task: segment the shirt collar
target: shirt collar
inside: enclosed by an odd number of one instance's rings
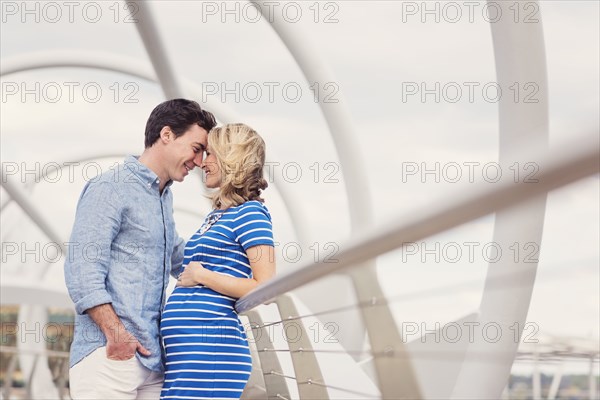
[[[146,166],[139,161],[139,156],[128,155],[125,159],[125,166],[139,179],[143,184],[149,188],[155,187],[158,189],[160,184],[160,180],[156,174]],[[174,181],[170,180],[165,184],[165,189],[169,187]]]

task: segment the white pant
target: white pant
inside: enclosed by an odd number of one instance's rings
[[[124,399],[159,399],[164,379],[163,373],[153,372],[143,366],[135,356],[129,360],[119,361],[108,359],[106,355],[106,347],[100,347],[70,369],[70,393],[72,398],[76,400],[83,399],[113,399],[117,400]]]

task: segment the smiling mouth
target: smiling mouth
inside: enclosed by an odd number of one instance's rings
[[[193,168],[191,168],[186,164],[184,164],[184,166],[189,173]]]

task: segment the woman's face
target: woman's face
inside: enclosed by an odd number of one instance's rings
[[[206,155],[203,160],[201,168],[205,173],[205,183],[206,187],[211,188],[216,188],[220,186],[222,178],[220,169],[217,160],[216,156],[211,152],[211,148],[209,144],[206,150]]]

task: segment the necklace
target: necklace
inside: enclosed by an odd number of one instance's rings
[[[222,216],[226,210],[222,210],[219,212],[214,211],[207,216],[205,220],[200,229],[199,234],[202,235],[208,231]]]

